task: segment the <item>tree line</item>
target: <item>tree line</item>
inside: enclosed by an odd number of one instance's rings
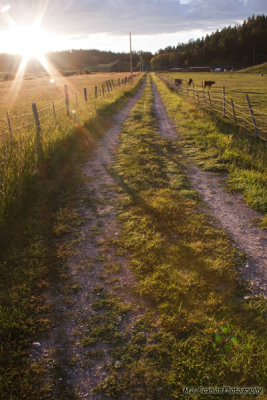
[[[256,17],[252,16],[246,20],[240,25],[226,27],[211,34],[196,40],[191,40],[187,43],[179,43],[176,47],[168,46],[167,48],[159,50],[155,56],[151,60],[151,66],[153,70],[168,69],[177,67],[200,66],[223,67],[221,68],[231,67],[238,69],[243,68],[262,63],[267,61],[267,16],[261,15]]]
[[[109,51],[91,50],[69,50],[65,51],[51,52],[46,55],[46,59],[57,69],[63,73],[72,71],[80,73],[101,72],[129,72],[130,68],[129,53],[117,53]],[[18,55],[0,54],[0,71],[4,71],[8,73],[16,73],[23,57]],[[27,68],[27,72],[37,73],[43,71],[43,68],[37,59],[33,59],[29,61]],[[150,61],[153,55],[151,52],[141,52],[142,62],[142,69],[146,70],[150,69]],[[140,70],[140,54],[136,52],[133,52],[133,70]]]

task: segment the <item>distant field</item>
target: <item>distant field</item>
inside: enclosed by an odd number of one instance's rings
[[[119,78],[123,80],[129,73],[102,73],[75,75],[69,77],[57,76],[52,77],[46,74],[35,75],[28,75],[19,81],[4,81],[0,82],[0,133],[8,132],[8,126],[6,112],[9,114],[12,131],[17,131],[31,126],[34,122],[32,110],[32,103],[36,103],[40,120],[53,117],[53,108],[52,104],[54,101],[57,115],[61,114],[65,115],[64,85],[68,85],[70,108],[77,114],[77,108],[79,108],[79,119],[86,119],[88,116],[88,108],[92,111],[103,102],[102,92],[97,94],[99,99],[95,100],[95,86],[98,86],[99,91],[103,83],[105,86],[105,103],[107,98],[107,88],[105,84],[106,80],[113,80],[116,85]],[[87,88],[88,103],[86,104],[84,100],[84,88]],[[108,95],[108,102],[110,102],[115,94],[114,90]]]
[[[38,108],[42,108],[55,101],[55,102],[63,98],[64,94],[64,85],[67,84],[69,88],[70,98],[76,101],[75,94],[82,98],[83,94],[83,89],[86,87],[92,94],[94,91],[94,87],[105,82],[107,80],[122,78],[126,77],[130,73],[103,73],[76,75],[68,77],[58,76],[53,78],[54,82],[50,82],[51,77],[45,74],[41,74],[36,76],[32,75],[28,75],[23,79],[15,84],[15,81],[4,81],[0,82],[0,119],[8,111],[12,114],[19,114],[31,111],[31,104],[35,102]],[[19,89],[16,98],[15,95],[16,89]]]
[[[50,82],[50,76],[31,77],[33,79],[24,79],[19,82],[1,82],[0,87],[0,185],[1,190],[0,207],[0,222],[9,217],[12,210],[17,210],[22,203],[25,196],[34,185],[37,165],[43,160],[43,164],[51,165],[54,159],[63,157],[64,149],[63,143],[72,143],[75,136],[74,126],[79,127],[78,131],[87,137],[94,128],[88,129],[85,121],[97,121],[107,110],[111,110],[113,105],[123,97],[125,92],[134,88],[141,75],[124,85],[117,86],[107,94],[107,88],[105,84],[105,96],[99,91],[95,100],[95,86],[99,86],[109,80],[114,80],[114,84],[129,74],[123,73],[103,74],[82,75],[67,77],[55,77],[54,82]],[[32,109],[32,102],[36,102],[40,124],[40,139],[36,133],[36,127]],[[66,116],[66,106],[64,96],[64,85],[68,85],[69,90],[70,118]],[[83,91],[87,87],[88,101],[85,103]],[[10,126],[9,127],[6,112],[8,110]]]
[[[177,78],[184,79],[184,84],[189,78],[193,79],[195,88],[201,88],[203,80],[212,80],[216,82],[211,88],[211,95],[216,93],[220,95],[222,92],[222,87],[225,86],[226,96],[233,99],[239,105],[247,107],[247,103],[245,95],[248,94],[251,100],[252,105],[255,110],[267,113],[267,74],[262,77],[258,74],[249,74],[249,75],[236,72],[219,73],[182,73],[177,72],[173,73],[166,73],[166,75],[173,79]]]

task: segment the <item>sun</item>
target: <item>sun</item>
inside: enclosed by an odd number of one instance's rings
[[[22,26],[15,24],[6,32],[6,44],[9,48],[9,52],[15,54],[19,54],[28,59],[31,58],[35,58],[39,59],[49,50],[48,46],[52,39],[48,33],[42,30],[39,26],[33,25]]]

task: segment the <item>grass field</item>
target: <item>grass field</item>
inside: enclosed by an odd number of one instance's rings
[[[215,94],[222,95],[222,87],[225,86],[226,96],[233,99],[238,104],[248,111],[248,107],[245,95],[248,94],[250,98],[252,105],[256,112],[259,111],[267,113],[267,75],[263,76],[263,78],[257,73],[247,75],[238,72],[216,73],[184,73],[177,72],[173,73],[166,73],[167,76],[173,79],[177,78],[184,79],[184,84],[190,78],[192,78],[196,89],[201,89],[203,81],[208,80],[217,82],[212,86],[210,91],[211,95]]]
[[[112,79],[117,81],[118,78],[122,79],[126,77],[128,73],[97,73],[93,74],[74,75],[69,77],[64,77],[59,75],[53,76],[54,82],[50,82],[51,78],[48,74],[32,75],[27,75],[16,83],[13,81],[4,81],[0,82],[0,119],[5,118],[5,112],[9,111],[11,116],[14,114],[21,114],[31,112],[31,105],[34,101],[40,109],[52,103],[53,101],[56,102],[64,98],[64,85],[67,84],[69,88],[70,101],[74,103],[76,102],[76,93],[81,100],[83,97],[83,89],[86,87],[91,95],[94,96],[94,87],[107,81]],[[15,93],[18,88],[19,90],[16,97]]]
[[[0,137],[0,164],[1,168],[0,183],[1,190],[0,209],[0,225],[5,221],[9,220],[10,216],[16,216],[21,210],[27,198],[31,198],[34,192],[37,170],[37,164],[41,162],[46,173],[53,168],[55,158],[63,157],[66,152],[66,144],[73,135],[75,125],[81,135],[88,135],[88,128],[84,121],[97,119],[99,113],[105,112],[109,106],[121,97],[125,91],[133,87],[136,83],[127,83],[126,87],[122,85],[111,91],[103,97],[99,94],[97,99],[94,98],[94,87],[110,79],[124,78],[127,74],[96,74],[94,75],[84,75],[65,78],[55,78],[55,83],[51,83],[48,76],[41,77],[30,80],[23,80],[16,97],[14,91],[14,82],[1,83],[1,95],[0,116],[2,111],[3,118],[1,128],[6,130]],[[32,101],[36,102],[39,112],[39,117],[41,128],[41,149],[37,150],[36,132],[31,105]],[[7,121],[4,114],[7,104],[5,100],[9,95],[13,100],[13,113],[27,114],[18,118],[12,118],[12,112],[10,112],[12,133],[7,132]],[[66,110],[63,95],[64,84],[68,84],[70,99],[70,109],[72,118],[66,117]],[[89,88],[88,102],[83,101],[83,87]],[[56,118],[54,117],[52,107],[52,100],[55,101]],[[78,97],[78,103],[76,103],[76,93]],[[39,153],[39,159],[36,158]]]

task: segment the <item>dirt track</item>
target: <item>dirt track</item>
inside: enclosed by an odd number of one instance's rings
[[[255,225],[255,220],[263,216],[259,213],[253,210],[246,205],[241,195],[227,193],[225,189],[226,182],[226,178],[212,173],[203,171],[192,163],[188,162],[187,167],[187,173],[192,185],[196,191],[200,193],[207,207],[206,211],[215,218],[218,224],[228,232],[238,248],[245,252],[248,258],[246,263],[240,267],[242,277],[246,280],[251,283],[252,293],[254,295],[262,294],[267,296],[267,232],[262,230]],[[155,111],[159,121],[159,129],[163,137],[174,140],[178,140],[177,133],[173,122],[168,118],[165,106],[154,83],[153,87],[155,102]]]
[[[113,179],[107,168],[112,164],[113,155],[117,147],[122,124],[129,115],[131,110],[143,91],[145,84],[143,83],[137,94],[133,96],[124,109],[114,116],[114,126],[108,130],[91,155],[83,169],[87,182],[79,195],[80,205],[76,211],[82,221],[87,221],[78,228],[78,242],[74,247],[74,253],[67,262],[67,271],[73,290],[64,298],[64,287],[59,290],[59,294],[50,296],[50,303],[53,307],[56,323],[48,338],[41,341],[40,347],[34,348],[31,356],[33,361],[38,360],[44,360],[47,371],[45,380],[52,383],[52,398],[59,398],[63,390],[71,396],[75,395],[82,400],[88,399],[101,400],[109,397],[94,393],[95,387],[106,378],[107,374],[106,366],[112,361],[108,352],[109,344],[98,344],[89,347],[91,352],[101,352],[101,357],[87,358],[88,349],[81,342],[90,328],[87,323],[94,314],[93,303],[99,299],[101,290],[112,291],[112,284],[107,285],[101,277],[104,263],[120,265],[120,274],[116,281],[116,294],[120,286],[128,295],[128,299],[123,299],[126,303],[130,298],[135,282],[128,268],[126,257],[119,256],[111,249],[105,250],[105,241],[117,237],[119,230],[116,220],[116,203],[118,199],[118,194],[114,188]],[[143,314],[136,302],[135,306],[127,315],[127,319],[122,320],[122,327],[124,331],[131,330],[131,326]],[[55,382],[54,364],[60,365],[60,370],[56,373],[58,377]],[[62,240],[71,242],[72,236]]]

